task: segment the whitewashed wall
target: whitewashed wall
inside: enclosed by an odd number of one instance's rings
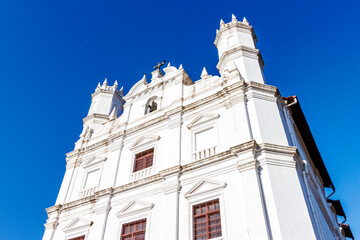
[[[123,98],[122,91],[117,89],[117,83],[110,87],[105,83],[96,89],[89,115],[84,121],[84,129],[72,152],[67,154],[67,167],[55,206],[47,208],[48,218],[43,240],[64,240],[85,234],[87,240],[109,239],[120,239],[122,224],[147,218],[146,239],[193,239],[192,205],[219,198],[221,215],[222,239],[233,240],[244,239],[343,239],[337,228],[336,218],[327,206],[320,178],[314,172],[311,161],[298,134],[293,145],[283,109],[284,103],[276,87],[266,85],[263,78],[261,55],[255,47],[256,39],[252,28],[246,21],[240,22],[233,18],[232,23],[222,24],[214,42],[219,51],[219,70],[222,76],[211,76],[204,70],[199,80],[193,83],[182,67],[177,68],[170,65],[164,68],[164,76],[157,70],[152,73],[151,80],[143,78]],[[154,147],[153,166],[133,174],[135,154]],[[158,110],[145,114],[148,99],[156,99]],[[114,106],[124,110],[121,116],[112,110]],[[96,173],[100,177],[91,179],[91,173]],[[104,103],[96,106],[94,101]],[[290,127],[295,134],[297,129]],[[88,178],[92,185],[86,184]]]

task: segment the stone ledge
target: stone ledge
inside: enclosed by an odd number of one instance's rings
[[[114,188],[109,188],[101,190],[90,196],[61,205],[57,205],[46,209],[49,214],[57,210],[61,207],[66,210],[79,206],[98,201],[99,198],[111,194],[116,194],[148,184],[164,180],[164,177],[174,174],[177,174],[191,171],[195,169],[228,159],[232,157],[237,157],[238,154],[249,150],[253,151],[253,154],[259,153],[266,151],[286,154],[292,156],[296,156],[298,152],[296,147],[265,143],[257,144],[255,140],[251,140],[242,144],[232,147],[228,150],[217,154],[182,166],[178,165],[162,170],[157,174]],[[269,159],[269,161],[259,160],[259,164],[271,164],[280,166],[295,167],[297,162],[279,160],[277,159]],[[253,163],[249,163],[249,167],[254,165]],[[254,162],[256,157],[254,156]]]

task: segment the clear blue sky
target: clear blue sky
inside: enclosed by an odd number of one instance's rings
[[[358,104],[360,83],[360,66],[358,56],[360,52],[360,1],[315,1],[311,0],[297,1],[148,1],[44,1],[2,0],[0,4],[0,30],[1,136],[0,140],[1,158],[0,238],[15,240],[41,239],[46,218],[45,208],[54,205],[65,169],[65,153],[71,151],[82,129],[82,118],[86,116],[91,100],[90,96],[99,81],[107,77],[111,85],[116,78],[126,92],[141,78],[143,73],[149,74],[156,63],[165,59],[177,67],[182,63],[185,69],[193,80],[198,79],[204,65],[210,74],[219,74],[215,67],[218,60],[217,51],[213,43],[220,18],[230,22],[232,12],[240,19],[245,16],[254,27],[258,37],[258,46],[265,61],[265,76],[268,84],[277,86],[283,96],[297,95],[336,189],[335,198],[340,198],[355,236],[360,237],[360,185],[359,132],[360,113]]]

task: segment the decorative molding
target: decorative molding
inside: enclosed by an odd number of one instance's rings
[[[181,111],[183,108],[183,112],[188,112],[192,111],[196,109],[200,106],[207,103],[216,101],[225,96],[240,91],[245,82],[242,80],[226,87],[219,91],[207,97],[203,98],[199,100],[186,105],[182,107],[180,106],[170,110],[164,114],[160,116],[140,124],[136,125],[128,130],[127,128],[126,134],[131,134],[132,133],[141,129],[146,128],[150,126],[154,126],[154,124],[158,124],[165,120],[169,120],[170,116]],[[92,144],[88,146],[81,150],[77,149],[66,154],[68,158],[74,155],[79,154],[85,152],[89,152],[111,144],[111,142],[119,138],[125,134],[124,130],[111,134],[108,138]],[[260,85],[272,87],[276,89],[277,88],[264,84]]]
[[[126,101],[138,92],[141,87],[147,88],[146,87],[148,84],[147,80],[144,74],[144,77],[135,84],[130,90],[126,96],[124,96],[124,100]]]
[[[261,90],[265,92],[270,92],[278,97],[279,93],[276,87],[268,85],[255,82],[250,82],[246,83],[242,80],[235,83],[223,88],[223,89],[209,96],[188,104],[183,107],[183,112],[189,112],[196,109],[206,103],[216,101],[223,98],[230,94],[234,94],[242,89],[243,86],[245,86],[245,90],[248,91],[253,88]],[[125,134],[124,130],[110,135],[107,139],[97,142],[88,146],[81,151],[77,149],[71,152],[67,153],[67,159],[73,156],[84,152],[89,152],[110,144],[111,142],[124,135]],[[149,121],[142,123],[131,128],[126,131],[128,134],[153,125],[160,123],[165,120],[169,119],[169,116],[177,112],[181,111],[181,106],[174,108],[164,114]]]
[[[115,215],[119,218],[124,217],[126,217],[132,215],[149,211],[154,207],[154,205],[153,203],[149,203],[139,200],[134,200],[129,203],[121,210]]]
[[[257,149],[257,152],[263,151],[268,152],[266,151],[271,152],[282,153],[287,154],[291,156],[296,156],[294,155],[298,154],[298,151],[296,147],[290,146],[279,145],[267,143],[263,143],[259,144],[260,149]]]
[[[238,46],[233,48],[232,48],[223,52],[216,67],[220,72],[225,66],[227,61],[224,60],[234,54],[240,54],[240,56],[244,56],[258,60],[261,66],[265,65],[260,52],[258,49],[256,49],[244,46]]]
[[[108,159],[105,157],[98,157],[94,156],[94,157],[90,159],[84,163],[83,168],[87,168],[95,166],[100,164],[101,163],[106,161]]]
[[[247,24],[243,23],[239,21],[235,23],[231,23],[225,24],[225,26],[224,27],[219,29],[216,35],[216,39],[215,39],[214,43],[216,46],[222,34],[227,31],[231,30],[230,28],[236,27],[235,28],[235,29],[240,31],[242,30],[249,31],[249,29],[254,36],[255,34],[253,28],[253,27]],[[255,41],[257,40],[256,36],[254,37]]]
[[[63,232],[67,233],[75,231],[82,230],[86,229],[92,226],[93,222],[89,220],[87,220],[81,217],[77,217],[61,230],[63,230]]]
[[[237,168],[238,168],[240,172],[248,171],[249,170],[253,170],[257,169],[258,165],[258,161],[253,158],[249,158],[251,159],[243,160],[238,161],[238,163]]]
[[[285,160],[270,158],[266,157],[265,159],[259,160],[260,165],[270,165],[283,167],[296,168],[296,163],[298,162],[294,161]]]
[[[45,209],[48,215],[52,214],[54,212],[59,210],[62,206],[61,204],[56,204],[58,205],[55,205]]]
[[[162,170],[157,174],[123,185],[117,187],[112,190],[112,188],[107,189],[96,192],[94,195],[64,204],[62,207],[63,210],[69,210],[78,206],[96,202],[100,195],[105,196],[113,193],[114,195],[142,186],[153,183],[157,183],[164,180],[165,177],[173,174],[184,173],[222,161],[227,160],[234,160],[242,153],[246,154],[249,151],[253,151],[253,154],[259,153],[263,151],[268,151],[277,154],[277,153],[289,155],[289,156],[297,154],[296,148],[287,146],[264,143],[258,145],[255,140],[252,140],[230,148],[229,150],[221,152],[215,155],[181,166],[176,166]],[[260,162],[256,161],[254,157],[239,160],[236,166],[237,166],[240,171],[245,171],[252,168],[255,168],[257,163],[265,163],[262,159]],[[286,161],[274,162],[272,157],[266,164],[284,164],[292,168],[293,163]],[[164,185],[164,190],[172,191],[177,186],[173,185]],[[48,212],[57,211],[55,210],[61,206],[55,206],[47,209]]]
[[[147,135],[143,136],[136,141],[136,142],[128,149],[133,150],[137,148],[141,147],[148,144],[152,144],[159,140],[160,140],[160,136],[152,135]]]
[[[207,193],[213,192],[214,191],[221,190],[225,188],[227,184],[224,182],[217,181],[208,179],[202,179],[202,180],[193,186],[184,196],[188,199],[192,197],[201,195]]]
[[[104,121],[108,120],[109,116],[105,114],[102,114],[94,113],[84,118],[83,119],[83,124],[87,121],[91,119],[103,119]]]
[[[194,127],[204,123],[207,122],[214,120],[219,118],[220,116],[219,114],[203,113],[202,113],[194,119],[191,123],[187,125],[187,128],[190,129]]]

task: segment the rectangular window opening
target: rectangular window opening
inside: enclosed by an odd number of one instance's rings
[[[67,240],[85,240],[85,235],[81,236],[69,239]]]
[[[220,237],[222,236],[221,226],[220,211],[219,198],[211,201],[199,204],[193,206],[193,232],[194,240],[205,240]]]
[[[122,231],[121,240],[143,240],[145,239],[146,223],[146,219],[141,219],[143,220],[140,220],[124,224],[123,223]]]
[[[153,164],[153,162],[154,148],[141,152],[135,155],[135,159],[133,172],[136,172],[152,166]]]

